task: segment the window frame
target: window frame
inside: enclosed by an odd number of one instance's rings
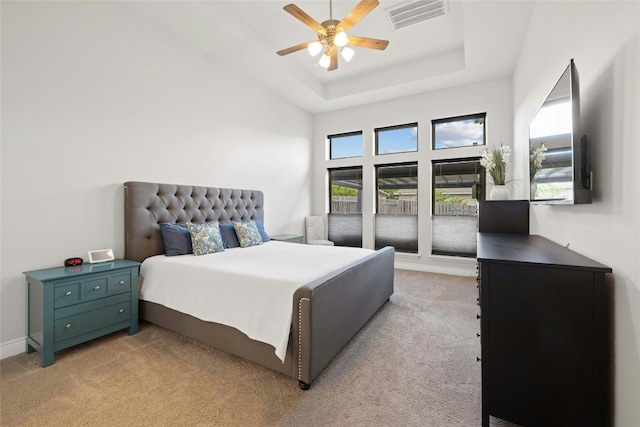
[[[362,158],[364,154],[364,140],[363,131],[361,130],[359,131],[355,131],[337,134],[327,135],[327,138],[329,146],[329,160],[351,159],[358,158]],[[333,158],[333,138],[343,138],[353,136],[361,135],[361,151],[360,155],[343,157],[339,157]]]
[[[438,159],[431,159],[431,169],[432,175],[431,184],[431,214],[434,215],[435,205],[436,175],[436,170],[435,165],[441,163],[447,163],[468,162],[475,161],[480,162],[482,156],[472,156],[470,157],[466,157]],[[481,191],[482,198],[477,197],[475,198],[478,202],[486,200],[486,173],[480,173],[480,180],[479,184],[480,190],[476,190],[476,192]],[[482,166],[479,167],[483,170]]]
[[[349,166],[332,168],[328,168],[327,171],[329,173],[328,186],[329,209],[329,213],[337,213],[333,212],[332,193],[333,181],[332,172],[334,171],[349,170],[353,170],[360,169],[360,178],[362,182],[362,185],[364,185],[364,173],[363,169],[364,169],[362,165],[356,165],[352,166]],[[359,191],[359,199],[362,200],[362,188]],[[362,214],[362,205],[360,207],[358,214]]]
[[[433,228],[436,223],[433,217],[440,216],[451,216],[449,215],[436,215],[435,211],[436,207],[435,196],[436,198],[436,165],[443,163],[470,162],[477,162],[478,166],[479,176],[478,188],[476,190],[476,195],[475,199],[477,204],[475,217],[478,221],[478,214],[479,202],[486,200],[486,173],[483,173],[483,169],[480,163],[481,156],[473,156],[469,157],[458,157],[439,159],[431,159],[431,166],[432,178],[430,204],[431,202],[431,215],[430,224],[432,229],[430,247],[430,256],[443,256],[459,258],[471,258],[476,255],[466,254],[446,253],[438,251],[434,251],[434,235]]]
[[[419,242],[420,238],[419,233],[419,204],[418,204],[420,180],[419,179],[419,162],[416,160],[414,161],[387,163],[378,164],[374,165],[375,177],[375,191],[376,195],[375,199],[374,220],[374,247],[377,249],[384,247],[378,244],[379,238],[388,240],[388,236],[380,236],[378,233],[378,220],[386,216],[403,217],[409,217],[414,219],[416,225],[415,246],[415,250],[402,250],[402,248],[397,249],[398,253],[411,254],[419,254]],[[402,166],[415,167],[415,194],[416,210],[415,214],[386,214],[380,212],[380,178],[379,174],[380,168],[393,167],[404,167]]]
[[[417,153],[419,148],[418,137],[419,139],[419,126],[418,122],[404,124],[375,128],[374,129],[374,156],[381,156],[397,154],[404,153]],[[378,137],[379,131],[387,131],[399,129],[404,129],[407,128],[416,128],[416,143],[415,150],[410,150],[400,151],[389,153],[379,153],[379,141]]]
[[[479,113],[457,116],[439,119],[433,119],[431,122],[431,132],[432,140],[431,147],[433,151],[446,150],[461,148],[475,147],[486,146],[486,126],[487,112],[482,112],[484,113]],[[483,118],[483,136],[482,143],[480,144],[463,145],[454,147],[436,147],[436,124],[449,123],[453,122],[480,119],[478,118]]]
[[[364,180],[364,169],[363,165],[355,165],[350,166],[331,168],[327,168],[328,175],[328,184],[329,212],[327,216],[328,223],[327,228],[328,236],[330,240],[334,241],[336,245],[343,246],[362,247],[363,231],[362,225],[363,213],[363,207],[362,203]],[[333,172],[338,171],[349,171],[347,170],[359,171],[359,178],[361,182],[361,187],[358,191],[357,200],[357,212],[352,213],[338,212],[333,212],[332,189],[334,183]],[[348,222],[354,222],[359,223],[359,230],[353,234],[340,234],[332,235],[332,224],[336,218],[343,218],[349,217]]]
[[[417,189],[419,185],[418,172],[418,161],[399,162],[395,163],[374,164],[375,180],[375,189],[376,193],[375,204],[375,208],[374,212],[375,214],[379,213],[379,196],[380,198],[379,189],[379,182],[378,169],[381,168],[393,166],[399,166],[397,167],[415,165],[416,169],[416,199],[418,196]]]

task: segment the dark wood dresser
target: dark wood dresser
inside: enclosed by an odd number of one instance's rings
[[[479,232],[477,254],[479,269],[482,381],[482,426],[489,426],[489,415],[526,426],[605,426],[610,423],[609,408],[609,321],[605,274],[613,272],[610,268],[537,235]]]

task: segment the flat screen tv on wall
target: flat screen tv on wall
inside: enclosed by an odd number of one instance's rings
[[[580,117],[580,99],[579,76],[573,59],[532,119],[529,126],[530,182],[530,199],[532,203],[553,204],[580,204],[591,203],[592,174],[588,164],[587,137],[581,134]]]

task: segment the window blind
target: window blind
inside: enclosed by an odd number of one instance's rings
[[[418,253],[418,215],[394,215],[376,214],[375,219],[375,248],[379,249],[386,246],[393,246],[398,252]]]
[[[351,214],[329,213],[328,216],[328,239],[334,242],[334,244],[339,246],[362,247],[362,214]]]

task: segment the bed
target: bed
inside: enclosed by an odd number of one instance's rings
[[[292,291],[289,333],[282,354],[276,355],[273,345],[249,337],[238,329],[221,323],[204,320],[200,317],[150,301],[140,299],[140,318],[297,379],[301,388],[306,390],[317,376],[353,337],[388,300],[393,293],[394,264],[394,248],[386,247],[375,251],[369,251],[360,257],[306,282]],[[160,230],[160,223],[192,223],[264,221],[264,194],[260,191],[142,182],[125,182],[125,259],[142,262],[154,260],[165,252]],[[294,245],[300,251],[309,245],[279,242],[270,242],[263,246]],[[251,251],[241,252],[250,257]],[[141,287],[145,279],[141,276]]]

